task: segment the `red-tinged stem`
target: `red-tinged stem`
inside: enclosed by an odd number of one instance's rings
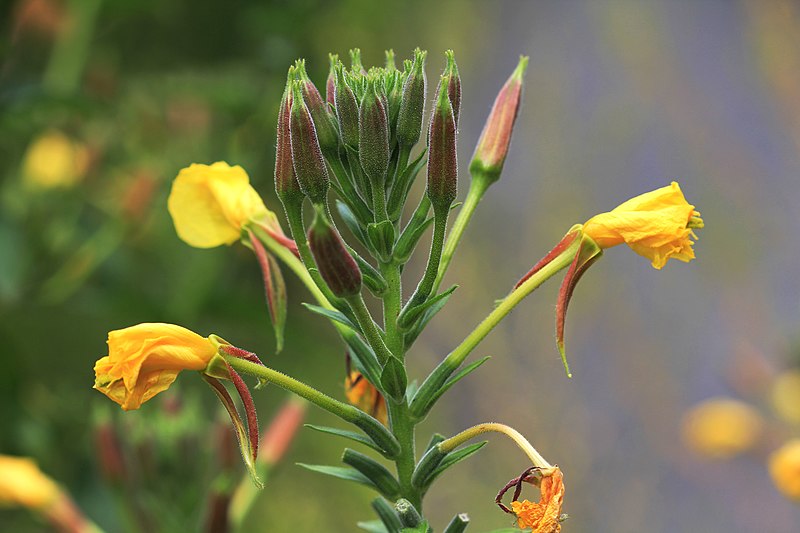
[[[268,234],[271,238],[289,250],[299,259],[300,257],[299,251],[296,242],[282,233],[274,230],[267,225],[259,222],[255,222],[256,225]],[[258,240],[253,237],[252,233],[248,228],[248,233],[250,234],[251,240]]]
[[[256,354],[235,346],[231,345],[224,345],[219,348],[232,356],[239,358],[264,366],[263,362],[260,359]]]
[[[519,288],[522,284],[561,254],[571,245],[580,232],[576,231],[570,230],[554,248],[535,264],[533,268],[529,271],[515,284],[514,289]]]

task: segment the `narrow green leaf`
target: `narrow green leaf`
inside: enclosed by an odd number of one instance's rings
[[[439,294],[412,308],[405,312],[398,321],[398,326],[403,329],[409,328],[420,316],[420,315],[440,302],[444,302],[437,308],[440,309],[444,306],[451,295],[458,288],[458,284],[453,286]]]
[[[403,528],[400,533],[427,533],[431,530],[429,525],[427,521],[424,521],[416,527],[410,528]]]
[[[385,527],[384,523],[379,520],[373,520],[371,521],[361,521],[356,523],[357,527],[370,533],[396,533],[400,530],[389,530]]]
[[[311,311],[327,318],[333,321],[344,325],[357,332],[361,330],[353,322],[342,313],[336,310],[332,310],[308,303],[303,303],[302,305]]]
[[[371,251],[370,244],[362,225],[347,204],[338,199],[336,201],[336,207],[339,214],[345,224],[356,239]]]
[[[352,431],[331,427],[308,424],[304,424],[304,426],[313,430],[328,434],[345,438],[359,443],[365,445],[382,454],[385,452],[371,439],[367,436]]]
[[[355,260],[362,274],[364,284],[374,296],[379,297],[388,289],[388,284],[378,270],[374,267],[349,246],[347,246],[348,251]]]
[[[466,529],[469,523],[469,516],[465,513],[461,513],[456,515],[446,527],[442,533],[463,533]]]
[[[441,461],[439,465],[431,474],[428,478],[425,487],[429,487],[434,480],[442,474],[445,470],[466,459],[479,451],[484,446],[489,442],[487,441],[484,441],[477,443],[460,448],[450,453]]]
[[[444,298],[438,300],[431,305],[411,330],[404,336],[405,347],[407,351],[432,319],[447,303],[451,293]]]
[[[407,386],[407,375],[403,363],[394,357],[390,357],[386,363],[381,374],[381,384],[385,392],[396,402],[401,402],[405,395]]]
[[[410,163],[397,179],[392,188],[387,204],[387,208],[391,221],[397,221],[402,213],[402,209],[405,204],[409,191],[418,174],[425,165],[426,161],[425,157],[428,149],[424,149],[413,162]]]
[[[324,465],[314,465],[302,463],[296,463],[297,465],[306,469],[312,471],[331,476],[337,478],[358,483],[377,491],[378,489],[372,481],[356,470],[352,468]]]
[[[394,225],[387,219],[377,223],[369,223],[367,226],[367,236],[371,245],[370,250],[375,252],[378,259],[385,262],[390,260],[396,237]]]
[[[432,393],[429,398],[415,397],[412,401],[415,405],[412,409],[413,414],[418,417],[424,418],[439,398],[450,388],[457,382],[464,378],[475,370],[491,358],[491,356],[485,356],[485,357],[468,365],[449,379],[437,390]]]
[[[380,377],[382,369],[373,351],[355,331],[349,329],[347,330],[340,330],[340,334],[343,339],[350,349],[350,355],[353,362],[357,369],[367,378],[369,382],[376,386],[383,395],[382,387],[380,384]]]
[[[399,483],[387,468],[368,456],[354,450],[348,448],[343,452],[342,461],[357,471],[381,494],[388,499],[395,500],[398,496],[400,492],[400,488]]]
[[[380,518],[380,520],[388,533],[399,533],[403,526],[398,515],[392,505],[383,498],[379,497],[372,501],[371,504],[376,513]]]

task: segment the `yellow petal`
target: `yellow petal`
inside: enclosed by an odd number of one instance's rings
[[[0,455],[0,505],[18,505],[36,509],[40,509],[55,501],[60,492],[54,481],[41,472],[35,463],[29,458]]]
[[[201,248],[209,248],[236,242],[240,237],[242,226],[251,219],[259,219],[268,215],[268,211],[259,195],[249,184],[249,177],[241,166],[230,166],[224,162],[217,162],[212,165],[194,164],[181,170],[174,181],[168,201],[168,209],[172,217],[178,236],[190,245]]]

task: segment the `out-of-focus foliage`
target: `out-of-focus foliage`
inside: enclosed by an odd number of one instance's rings
[[[686,454],[680,441],[680,415],[699,400],[734,393],[755,403],[771,401],[770,374],[789,365],[798,337],[800,280],[797,276],[800,110],[800,8],[788,0],[725,2],[465,2],[283,1],[17,0],[0,6],[0,413],[0,453],[33,456],[45,472],[68,488],[86,513],[110,531],[124,530],[127,515],[115,506],[112,487],[103,479],[95,441],[98,423],[110,421],[127,436],[126,446],[166,441],[156,474],[145,458],[136,478],[138,498],[175,501],[174,522],[163,523],[165,530],[193,529],[205,517],[205,492],[219,471],[212,460],[219,443],[212,435],[219,409],[198,380],[181,380],[181,422],[161,400],[122,420],[91,387],[93,361],[103,354],[107,331],[145,321],[177,322],[206,335],[213,331],[270,359],[273,340],[257,265],[244,247],[192,250],[177,238],[166,210],[166,194],[177,171],[193,162],[242,164],[271,209],[279,207],[271,190],[275,120],[287,66],[305,56],[310,74],[320,88],[327,73],[327,53],[359,46],[367,65],[382,62],[384,49],[456,49],[464,89],[460,145],[461,177],[494,95],[519,54],[531,55],[519,125],[502,180],[483,201],[447,279],[463,287],[411,353],[421,376],[465,335],[515,282],[572,224],[677,178],[702,210],[707,225],[697,245],[698,262],[667,267],[662,276],[612,250],[584,281],[570,311],[573,381],[566,381],[552,346],[552,297],[525,305],[481,347],[494,356],[477,377],[465,379],[432,415],[452,433],[483,419],[513,423],[564,471],[568,486],[566,531],[753,531],[794,532],[800,511],[776,492],[764,466],[766,454],[799,430],[791,424],[754,455],[724,463],[706,463]],[[352,531],[352,517],[367,516],[369,494],[292,466],[295,461],[337,462],[341,443],[302,434],[284,465],[271,476],[247,524],[273,531]],[[479,460],[462,464],[430,494],[429,515],[442,524],[457,511],[469,510],[475,532],[508,525],[491,505],[505,473],[525,467],[500,443],[492,443]],[[333,334],[324,320],[303,310],[303,288],[288,276],[290,305],[285,348],[274,364],[341,398],[345,354],[331,352]],[[4,531],[39,531],[41,525],[22,511],[1,511]],[[261,413],[271,413],[284,396],[269,387],[255,395]],[[322,413],[309,411],[310,423],[331,423]],[[444,64],[444,57],[432,57],[429,77]],[[408,285],[423,267],[408,268]],[[192,444],[181,442],[191,425]]]

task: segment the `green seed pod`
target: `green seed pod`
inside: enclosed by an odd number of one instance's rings
[[[400,108],[397,121],[397,139],[401,145],[410,147],[415,145],[419,140],[422,129],[422,123],[425,104],[426,80],[424,65],[427,52],[416,49],[412,67],[404,84]]]
[[[293,165],[298,182],[303,192],[315,204],[324,203],[329,185],[329,178],[320,146],[318,140],[314,122],[303,98],[301,81],[296,80],[293,85],[290,125],[290,135]]]
[[[308,243],[320,274],[327,284],[334,295],[342,298],[356,295],[360,293],[362,285],[362,274],[356,262],[350,254],[338,233],[318,210],[308,234]]]

